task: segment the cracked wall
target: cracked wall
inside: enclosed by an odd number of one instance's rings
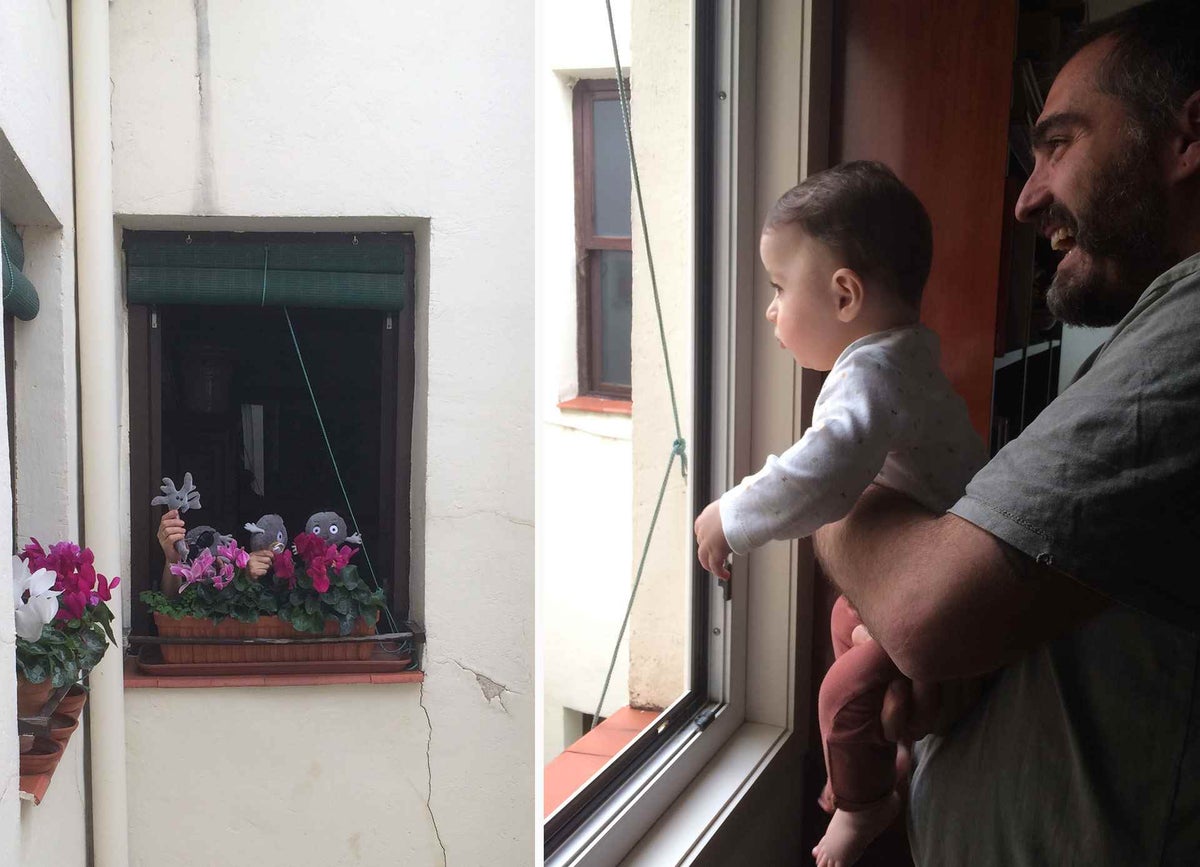
[[[131,852],[135,866],[218,863],[204,849],[225,838],[239,850],[235,864],[527,864],[533,860],[533,680],[532,188],[531,3],[465,2],[450,22],[441,6],[370,0],[350,4],[305,0],[281,5],[219,0],[125,0],[111,6],[115,206],[118,224],[143,228],[270,230],[412,229],[417,234],[416,399],[414,410],[412,599],[429,637],[425,684],[264,689],[130,690],[126,693]]]

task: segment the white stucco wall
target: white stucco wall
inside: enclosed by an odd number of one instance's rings
[[[632,419],[628,416],[559,410],[558,403],[578,395],[573,101],[573,88],[578,79],[615,77],[609,29],[604,3],[568,3],[540,0],[536,4],[535,84],[536,294],[537,556],[539,623],[543,693],[543,758],[547,762],[564,749],[564,711],[595,713],[627,603],[631,580]],[[608,715],[628,703],[628,638],[623,640],[601,713]],[[630,69],[628,0],[612,4],[624,69]]]
[[[19,0],[0,0],[0,127],[3,164],[0,168],[0,208],[19,227],[26,259],[23,270],[38,289],[41,307],[35,320],[14,324],[15,442],[9,444],[15,459],[17,545],[24,544],[32,534],[47,543],[63,539],[79,539],[78,460],[72,178],[66,0],[30,3]],[[74,734],[41,805],[21,801],[18,823],[16,806],[18,793],[14,713],[0,714],[0,777],[0,862],[34,867],[85,863],[86,817],[82,760],[83,726]],[[12,623],[7,617],[1,629],[4,650],[0,655],[0,707],[12,707]],[[5,551],[12,550],[8,450],[0,462],[4,482],[0,496],[0,543]],[[0,611],[11,611],[8,555],[0,565]]]
[[[533,859],[533,644],[532,230],[532,7],[527,3],[402,4],[391,2],[127,0],[111,6],[115,210],[122,225],[260,228],[412,228],[418,233],[417,386],[414,433],[414,612],[427,627],[426,684],[281,690],[127,691],[131,850],[138,865],[210,864],[182,842],[236,826],[238,843],[261,865],[310,863],[315,850],[329,863],[378,863],[525,864]],[[187,809],[159,809],[170,788]],[[221,750],[200,717],[224,733]]]
[[[646,211],[683,434],[692,452],[692,384],[694,172],[692,4],[683,0],[639,0],[633,7],[631,46],[639,61],[633,75],[633,135],[645,197]],[[675,462],[631,621],[629,689],[634,706],[663,708],[680,695],[686,684],[691,563],[694,557],[688,488]],[[641,228],[634,216],[633,384],[635,396],[633,455],[635,559],[648,529],[675,434]]]

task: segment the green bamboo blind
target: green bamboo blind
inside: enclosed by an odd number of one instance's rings
[[[401,233],[316,233],[296,234],[142,232],[125,232],[126,292],[130,304],[157,304],[276,306],[400,310],[412,295],[411,236]]]
[[[25,258],[23,242],[12,223],[5,217],[0,217],[0,272],[2,272],[2,304],[4,312],[13,314],[16,318],[27,321],[36,317],[40,308],[40,300],[35,287],[22,272]]]

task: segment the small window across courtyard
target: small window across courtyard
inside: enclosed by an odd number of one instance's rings
[[[178,478],[190,471],[201,493],[202,509],[185,516],[190,525],[205,524],[246,541],[243,525],[271,512],[282,516],[290,536],[302,531],[309,514],[330,509],[355,522],[367,556],[358,563],[363,576],[382,587],[397,621],[408,620],[409,500],[413,382],[412,235],[404,233],[301,234],[126,232],[124,245],[129,316],[130,454],[133,626],[136,633],[148,633],[149,615],[137,600],[138,592],[158,587],[165,561],[156,539],[158,514],[146,505],[164,476]]]
[[[631,231],[631,178],[629,160],[616,80],[580,80],[574,88],[574,107],[579,395],[631,399],[632,260]]]

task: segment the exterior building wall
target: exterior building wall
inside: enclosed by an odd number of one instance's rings
[[[615,76],[607,18],[603,4],[575,4],[538,0],[535,57],[536,322],[538,359],[535,377],[536,472],[538,488],[536,562],[542,643],[544,758],[548,762],[569,743],[563,722],[569,711],[593,713],[600,698],[631,588],[632,421],[631,417],[560,409],[557,404],[578,394],[573,89],[578,79],[610,79]],[[607,716],[628,702],[628,638],[622,641],[601,713]],[[612,4],[622,62],[629,69],[629,1]]]
[[[632,8],[631,48],[638,61],[632,81],[634,92],[632,123],[648,223],[683,436],[692,443],[692,388],[694,165],[692,4],[681,0],[639,0]],[[688,487],[675,462],[630,623],[629,696],[634,707],[664,707],[680,695],[686,684],[691,565],[694,557]],[[633,389],[636,397],[633,440],[634,570],[650,522],[675,434],[641,226],[634,211]]]
[[[76,383],[73,208],[67,8],[65,0],[33,4],[15,0],[0,0],[0,127],[0,208],[17,227],[25,251],[24,271],[38,290],[41,310],[34,320],[14,324],[14,405],[4,409],[15,415],[15,438],[0,457],[0,542],[6,552],[36,536],[44,542],[79,538],[78,397]],[[86,815],[83,756],[86,718],[71,740],[55,774],[54,783],[39,806],[19,799],[12,622],[8,617],[0,628],[0,706],[11,709],[0,714],[0,862],[28,866],[82,864],[86,858]],[[0,611],[11,611],[10,563],[6,556],[0,564]],[[12,450],[16,477],[10,479],[8,453]],[[16,540],[11,537],[14,501]]]
[[[456,6],[451,21],[443,4],[293,2],[288,4],[227,0],[133,0],[111,5],[115,211],[118,225],[136,228],[414,230],[417,239],[416,364],[413,460],[413,614],[428,630],[424,685],[230,690],[130,690],[127,694],[131,851],[136,865],[212,863],[202,847],[234,830],[246,863],[334,863],[406,860],[416,863],[528,863],[532,857],[533,604],[532,309],[531,6],[476,1]]]

